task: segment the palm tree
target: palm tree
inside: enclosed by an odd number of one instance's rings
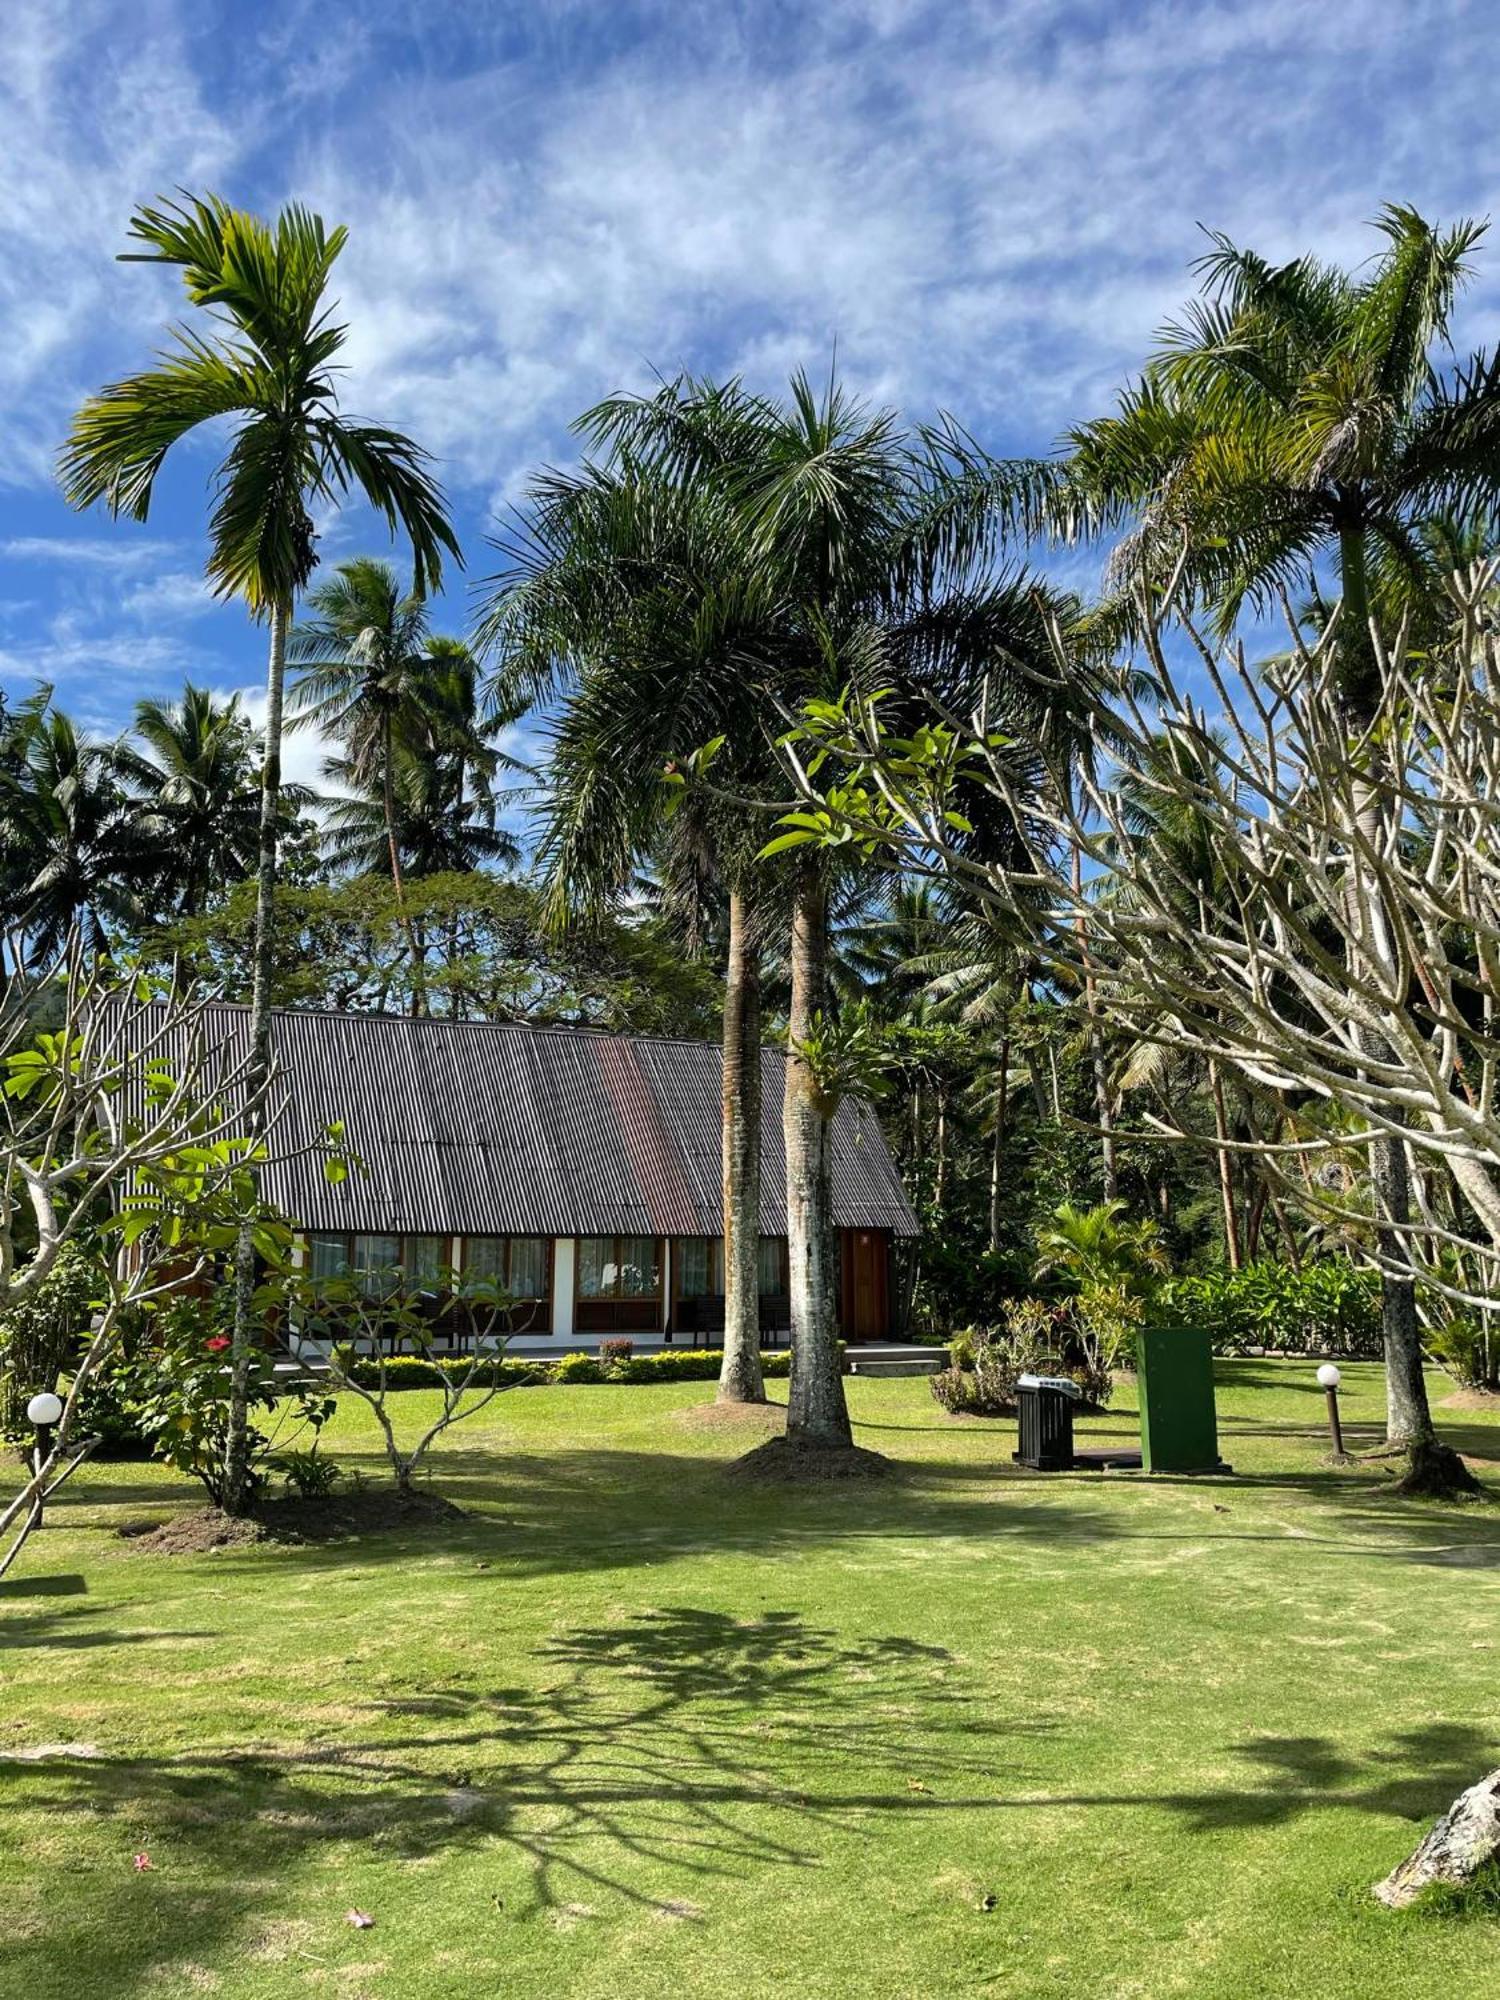
[[[1204,291],[1161,335],[1157,354],[1111,415],[1070,432],[1066,457],[1040,465],[986,466],[950,436],[970,500],[997,504],[1010,519],[1065,532],[1129,528],[1113,559],[1115,624],[1135,622],[1179,567],[1185,601],[1210,608],[1226,633],[1246,605],[1262,609],[1330,571],[1339,603],[1338,672],[1351,741],[1365,741],[1381,689],[1371,616],[1407,610],[1419,631],[1434,624],[1431,522],[1455,516],[1461,536],[1494,516],[1500,497],[1500,351],[1443,370],[1431,356],[1447,344],[1453,307],[1485,225],[1470,221],[1439,231],[1408,207],[1387,207],[1375,221],[1385,247],[1355,275],[1308,256],[1278,266],[1218,235],[1199,265]],[[1411,1207],[1406,1149],[1396,1137],[1375,1140],[1371,1152],[1381,1236],[1389,1443],[1409,1452],[1412,1480],[1441,1486],[1464,1479],[1461,1463],[1437,1443],[1427,1402],[1407,1238]],[[1388,927],[1367,880],[1352,880],[1351,935],[1383,940]],[[1369,839],[1388,815],[1377,743],[1367,742]]]
[[[598,916],[612,897],[634,891],[643,861],[657,863],[690,944],[699,944],[724,903],[727,933],[721,1096],[725,1305],[721,1401],[761,1401],[758,1259],[761,1054],[760,968],[765,930],[755,820],[665,787],[666,768],[715,736],[726,739],[725,778],[750,795],[767,783],[772,764],[757,692],[740,659],[767,606],[727,484],[734,442],[746,432],[748,401],[728,391],[706,393],[684,419],[694,437],[693,457],[683,464],[644,465],[624,449],[574,475],[550,474],[536,482],[522,534],[501,546],[508,565],[496,580],[479,638],[498,653],[497,682],[511,707],[563,698],[543,808],[541,850],[554,918]]]
[[[1149,1289],[1152,1280],[1166,1271],[1169,1265],[1153,1224],[1145,1220],[1125,1220],[1126,1204],[1116,1197],[1084,1210],[1066,1200],[1055,1209],[1049,1225],[1038,1231],[1036,1277],[1058,1275],[1079,1291],[1119,1286],[1137,1295]]]
[[[176,919],[201,916],[214,893],[253,874],[257,857],[260,747],[237,694],[224,699],[187,681],[176,703],[147,698],[136,704],[131,736],[114,751],[115,769],[131,794],[161,861],[160,889]],[[308,801],[303,788],[282,788],[282,805],[293,809]]]
[[[113,924],[138,927],[146,912],[137,884],[152,877],[159,853],[118,782],[112,746],[83,737],[69,716],[53,705],[50,688],[42,688],[20,708],[14,720],[0,795],[0,851],[6,855],[4,923],[17,929],[31,963],[45,965],[56,959],[75,935],[92,954],[107,951]]]
[[[945,511],[927,484],[918,452],[891,412],[869,411],[832,381],[821,395],[799,374],[784,405],[726,386],[678,380],[652,396],[615,398],[586,415],[580,427],[611,462],[544,483],[537,502],[542,541],[588,517],[588,615],[580,620],[547,555],[512,568],[482,629],[487,641],[505,643],[516,619],[532,618],[532,686],[550,692],[568,662],[574,666],[578,727],[595,749],[557,774],[575,821],[613,829],[608,845],[616,881],[659,811],[654,775],[668,759],[717,741],[719,756],[701,793],[722,803],[740,827],[779,786],[766,754],[789,713],[813,694],[838,695],[848,683],[944,686],[965,696],[1011,675],[1018,641],[1032,647],[1037,624],[1028,589],[962,567]],[[790,868],[788,1055],[784,1107],[794,1351],[787,1434],[791,1444],[838,1448],[851,1442],[836,1342],[828,1098],[811,1059],[826,1011],[830,868],[825,857],[805,844]],[[726,1171],[731,1158],[731,1063],[725,1062]],[[758,867],[731,885],[760,892]]]
[[[344,743],[346,774],[379,792],[388,860],[398,911],[404,917],[402,868],[395,819],[395,765],[397,732],[422,699],[429,667],[427,610],[423,596],[403,591],[391,564],[373,558],[359,558],[339,564],[333,576],[309,594],[310,620],[293,628],[287,654],[299,674],[290,691],[291,728],[314,725]],[[415,963],[415,946],[408,927],[408,940]]]
[[[334,362],[347,336],[326,300],[331,273],[347,235],[297,204],[283,209],[274,226],[211,195],[136,210],[127,233],[140,247],[122,261],[163,263],[180,269],[190,305],[209,315],[209,332],[176,326],[168,352],[155,367],[107,386],[77,412],[59,466],[66,496],[79,509],[102,501],[114,514],[147,521],[158,475],[175,444],[205,424],[229,424],[232,439],[217,469],[206,573],[216,596],[241,599],[254,619],[269,623],[267,706],[258,847],[248,1082],[255,1102],[271,1073],[270,1012],[286,643],[294,605],[317,564],[313,507],[358,494],[411,542],[415,590],[424,596],[439,585],[444,555],[460,556],[439,489],[419,448],[399,432],[341,416]],[[247,1394],[255,1271],[253,1240],[247,1227],[239,1245],[226,1489],[230,1511],[242,1511],[248,1497]]]

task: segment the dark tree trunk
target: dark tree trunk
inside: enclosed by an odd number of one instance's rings
[[[766,1401],[760,1353],[759,1302],[759,1231],[762,1080],[759,941],[755,933],[755,914],[746,890],[738,888],[730,893],[728,962],[723,1019],[722,1068],[722,1183],[725,1305],[723,1358],[718,1390],[719,1402],[760,1403]]]
[[[826,894],[818,862],[804,859],[799,872],[791,938],[792,985],[784,1107],[789,1265],[792,1324],[792,1364],[786,1433],[788,1442],[819,1447],[847,1447],[852,1441],[837,1343],[829,1113],[813,1073],[795,1049],[812,1034],[815,1015],[822,1010],[826,979]]]
[[[999,1071],[990,1166],[989,1213],[989,1249],[992,1255],[999,1251],[1002,1221],[1000,1185],[1004,1138],[1008,1111],[1008,1078],[1010,1041],[1008,1029],[1002,1035],[999,1052]]]

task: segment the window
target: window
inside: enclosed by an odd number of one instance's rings
[[[541,1237],[513,1237],[508,1240],[508,1265],[506,1289],[516,1299],[539,1300],[548,1297],[548,1240]]]
[[[349,1270],[348,1239],[341,1235],[312,1235],[308,1243],[308,1269],[313,1280],[329,1281],[344,1277]]]
[[[579,1299],[654,1299],[660,1296],[661,1269],[658,1238],[626,1237],[585,1237],[578,1239],[577,1282]]]
[[[466,1277],[504,1292],[514,1299],[543,1300],[550,1294],[550,1262],[548,1237],[478,1237],[466,1239],[464,1250],[464,1272]]]
[[[383,1296],[397,1289],[400,1282],[400,1240],[394,1235],[357,1235],[353,1239],[352,1269],[362,1291],[371,1296]]]
[[[759,1275],[758,1286],[760,1296],[778,1296],[786,1294],[789,1289],[787,1257],[787,1242],[784,1237],[763,1236],[759,1239],[758,1256]]]
[[[408,1286],[415,1290],[442,1291],[449,1289],[451,1281],[448,1252],[448,1239],[444,1236],[423,1235],[405,1237],[405,1273]]]
[[[673,1251],[678,1296],[686,1299],[722,1297],[724,1293],[724,1253],[722,1240],[705,1238],[678,1238]]]

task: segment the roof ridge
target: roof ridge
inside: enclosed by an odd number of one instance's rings
[[[672,1046],[721,1050],[720,1040],[649,1033],[637,1030],[613,1029],[587,1023],[541,1022],[443,1016],[413,1016],[388,1010],[342,1009],[328,1007],[280,1006],[271,1008],[273,1018],[322,1018],[366,1024],[391,1023],[420,1028],[509,1030],[527,1033],[654,1043]],[[249,1002],[210,998],[204,1005],[226,1011],[249,1014]],[[762,1052],[786,1054],[782,1043],[761,1041]]]

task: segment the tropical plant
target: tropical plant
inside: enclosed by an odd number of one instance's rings
[[[269,623],[267,702],[257,865],[258,889],[251,1010],[252,1079],[261,1086],[270,1073],[270,996],[280,795],[281,736],[286,645],[294,604],[317,564],[313,508],[357,493],[411,542],[415,592],[426,596],[440,581],[444,556],[460,554],[441,495],[420,449],[401,433],[341,416],[334,362],[347,336],[327,301],[328,285],[347,234],[297,204],[283,209],[274,226],[211,195],[135,210],[127,232],[137,246],[123,260],[166,264],[180,269],[190,305],[209,315],[210,331],[174,327],[169,352],[155,367],[107,386],[80,408],[61,456],[61,477],[68,500],[81,509],[102,501],[113,514],[148,520],[157,477],[175,445],[202,426],[228,423],[231,441],[218,466],[206,569],[214,595],[241,599],[253,618]],[[254,1252],[247,1232],[237,1254],[233,1372],[236,1392],[227,1435],[226,1501],[232,1510],[248,1501],[247,1396],[253,1341]]]
[[[33,966],[45,967],[55,962],[69,940],[77,940],[90,954],[104,953],[117,930],[138,930],[146,913],[141,887],[155,871],[160,853],[138,820],[118,780],[115,753],[109,745],[87,739],[44,687],[21,707],[13,721],[5,769],[0,772],[0,849],[5,856],[0,882],[5,897],[0,923],[12,929]]]
[[[157,894],[169,919],[194,918],[233,884],[254,875],[258,849],[260,745],[236,695],[221,698],[189,681],[175,703],[148,697],[136,704],[131,733],[114,751],[114,767],[135,804],[138,828],[159,863]],[[289,815],[311,802],[304,787],[281,786],[280,806]]]
[[[1038,1232],[1036,1277],[1056,1276],[1081,1295],[1100,1288],[1121,1286],[1140,1296],[1169,1268],[1155,1224],[1146,1219],[1126,1219],[1126,1203],[1117,1198],[1083,1209],[1071,1202],[1059,1203],[1049,1224]]]

